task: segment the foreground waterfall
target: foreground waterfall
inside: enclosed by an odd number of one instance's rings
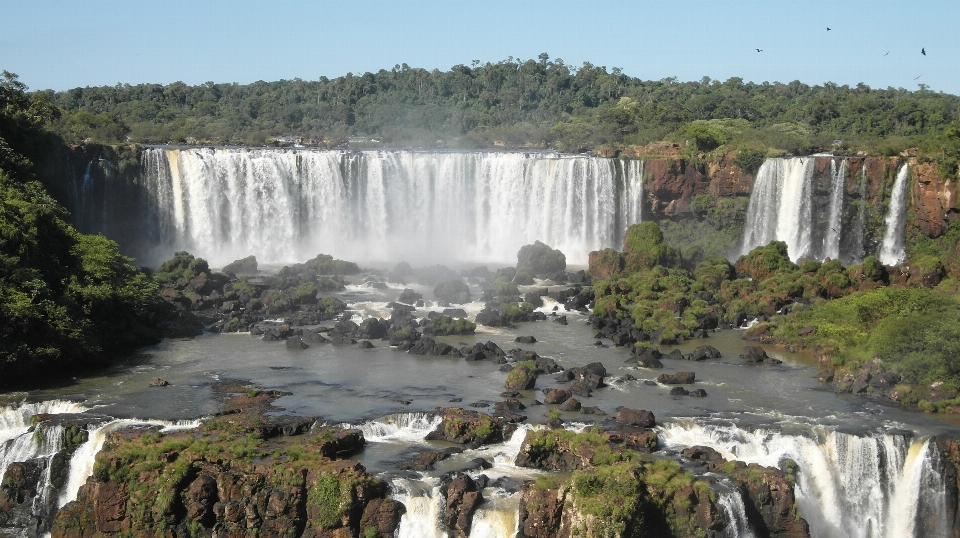
[[[160,258],[179,248],[200,253],[217,266],[254,253],[262,261],[282,262],[303,260],[321,252],[355,260],[477,261],[514,263],[520,246],[540,240],[566,253],[569,263],[585,265],[589,251],[619,246],[627,226],[640,221],[643,162],[537,153],[457,153],[390,151],[343,152],[310,150],[239,149],[178,149],[150,148],[143,154],[143,173],[145,236],[158,246]]]
[[[38,536],[48,531],[57,510],[76,498],[78,490],[92,473],[95,456],[101,449],[108,433],[123,426],[140,425],[160,426],[162,432],[199,426],[199,421],[132,420],[80,415],[89,411],[85,406],[72,402],[55,400],[10,407],[0,407],[0,479],[4,487],[18,487],[21,492],[28,492],[30,496],[17,506],[12,506],[0,522],[0,535],[12,528],[14,536]],[[21,485],[13,486],[17,479],[7,479],[7,472],[13,465],[18,467],[14,475],[28,481]],[[68,439],[66,434],[68,430],[76,436],[78,432],[86,431],[86,440]],[[40,415],[40,422],[34,425]]]
[[[775,467],[790,459],[798,465],[796,494],[799,511],[809,524],[813,538],[869,538],[944,537],[952,535],[946,507],[946,486],[939,472],[939,453],[929,441],[912,439],[909,435],[889,434],[863,437],[832,431],[812,431],[809,435],[792,435],[774,431],[745,431],[733,425],[709,425],[693,421],[676,423],[662,427],[661,438],[669,446],[705,445],[715,449],[726,458]]]
[[[909,165],[903,164],[899,170],[891,192],[891,200],[885,221],[886,225],[886,230],[881,247],[879,258],[881,262],[887,265],[896,265],[903,262],[906,256],[905,231],[907,216],[907,198],[909,182]]]

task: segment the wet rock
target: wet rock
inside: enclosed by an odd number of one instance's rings
[[[769,358],[764,350],[758,346],[746,346],[740,356],[748,362],[762,362]]]
[[[167,386],[170,384],[165,380],[164,380],[158,377],[153,380],[149,382],[149,386],[156,387],[162,387]]]
[[[568,325],[567,317],[568,316],[564,315],[563,316],[559,316],[553,320],[553,321],[562,325]]]
[[[533,336],[520,336],[516,337],[515,342],[519,343],[532,344],[537,342],[537,339]]]
[[[704,389],[700,388],[702,389],[696,389],[692,391],[690,391],[689,395],[695,397],[707,397],[707,393]]]
[[[304,342],[303,341],[300,336],[293,336],[285,341],[285,348],[293,350],[300,350],[309,348],[309,345]]]
[[[689,360],[700,361],[710,359],[716,359],[721,357],[721,353],[714,347],[708,345],[706,346],[699,346],[688,356]]]
[[[375,347],[369,340],[362,340],[358,343],[358,347],[361,349],[371,349]]]
[[[718,461],[723,459],[719,452],[712,448],[698,445],[681,450],[681,455],[686,458],[697,461],[710,462]]]
[[[685,359],[685,358],[682,352],[678,349],[674,349],[669,353],[666,356],[667,359],[676,360],[680,360]]]
[[[476,483],[469,475],[462,473],[456,473],[450,481],[442,489],[447,502],[443,514],[443,522],[453,533],[458,538],[467,538],[470,534],[470,528],[473,523],[473,514],[483,501],[483,495]]]
[[[544,403],[549,404],[561,404],[573,396],[569,389],[550,389],[545,394],[544,399]]]
[[[577,400],[571,397],[559,406],[560,411],[566,411],[571,412],[580,411],[583,405]]]
[[[670,395],[679,396],[685,396],[690,394],[690,392],[682,387],[673,387],[670,391]]]
[[[648,428],[656,426],[655,416],[652,412],[644,410],[622,407],[617,411],[616,420],[619,424],[637,426]]]
[[[679,372],[674,374],[662,374],[658,376],[657,381],[662,384],[690,384],[695,382],[695,372]]]

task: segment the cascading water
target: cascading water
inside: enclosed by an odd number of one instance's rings
[[[824,258],[838,259],[840,255],[840,245],[842,225],[845,180],[847,169],[847,164],[844,158],[837,167],[837,162],[831,159],[832,182],[828,226],[824,243],[823,252]]]
[[[745,226],[742,251],[745,255],[752,249],[775,240],[783,241],[787,244],[789,256],[795,261],[811,254],[811,231],[814,158],[767,159],[758,171],[750,199]]]
[[[440,478],[445,469],[457,469],[478,458],[482,458],[493,466],[487,469],[468,472],[474,479],[483,473],[491,482],[483,491],[485,501],[474,512],[470,538],[504,538],[516,535],[518,522],[519,496],[517,491],[499,486],[501,480],[519,482],[539,474],[536,470],[516,467],[514,463],[529,427],[522,424],[506,442],[467,450],[444,461],[437,471],[423,473],[417,477],[387,473],[384,478],[391,484],[392,497],[405,505],[406,509],[396,534],[397,538],[447,538],[449,531],[442,523],[445,501],[440,485]],[[387,416],[356,426],[345,425],[361,430],[368,444],[367,452],[377,451],[371,444],[426,445],[425,437],[441,423],[441,416],[421,413],[401,413]]]
[[[30,423],[33,416],[75,415],[89,411],[85,406],[72,402],[55,400],[10,407],[0,407],[0,480],[10,465],[16,463],[29,463],[38,467],[41,471],[36,489],[37,494],[31,503],[31,522],[25,522],[32,526],[31,532],[44,530],[55,514],[57,509],[76,498],[79,489],[92,473],[95,456],[100,451],[109,432],[124,426],[137,425],[150,425],[161,426],[164,431],[197,427],[200,421],[176,421],[121,419],[103,419],[95,426],[96,418],[88,426],[88,440],[76,447],[69,460],[67,481],[55,487],[51,475],[55,456],[64,449],[64,429],[61,425],[41,423],[35,427]]]
[[[899,170],[891,192],[891,200],[885,221],[886,225],[886,230],[880,249],[879,258],[882,263],[888,265],[897,265],[903,262],[906,257],[905,232],[907,215],[907,197],[909,189],[909,164],[902,164]]]
[[[746,513],[745,507],[741,493],[738,491],[729,491],[720,494],[717,503],[724,509],[728,523],[727,532],[728,538],[755,538],[755,534],[750,527]]]
[[[626,227],[640,220],[643,166],[641,161],[624,161],[620,167],[614,159],[534,153],[457,153],[390,151],[339,152],[335,151],[207,148],[189,149],[149,148],[144,153],[142,167],[144,196],[142,216],[149,228],[144,234],[169,256],[173,249],[195,250],[217,266],[254,253],[263,262],[301,261],[321,252],[356,260],[480,261],[514,263],[520,246],[539,240],[564,252],[570,264],[586,264],[588,252],[607,247],[618,247]]]
[[[808,435],[793,435],[767,430],[745,431],[733,425],[720,425],[689,421],[681,421],[661,427],[661,440],[668,446],[704,445],[715,449],[727,458],[778,468],[784,460],[793,460],[799,467],[795,493],[800,514],[808,521],[813,538],[871,538],[946,537],[949,525],[944,507],[946,491],[942,478],[937,471],[937,452],[927,440],[916,440],[904,435],[888,434],[861,437],[834,431],[810,431]]]

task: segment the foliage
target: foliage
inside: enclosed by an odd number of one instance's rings
[[[524,361],[516,364],[509,372],[505,381],[505,387],[509,389],[521,390],[526,388],[531,378],[535,380],[538,373],[538,369],[535,361]]]
[[[652,221],[648,221],[632,225],[628,228],[624,238],[625,271],[630,272],[645,268],[649,269],[656,266],[677,267],[680,262],[679,251],[665,243],[663,233],[657,223]]]
[[[860,292],[835,300],[815,303],[810,308],[787,317],[775,318],[759,329],[771,331],[778,340],[796,345],[817,346],[830,352],[834,363],[841,371],[858,368],[873,357],[879,358],[882,369],[901,373],[906,383],[927,385],[939,380],[954,391],[960,388],[960,301],[935,290],[883,287],[877,289]],[[799,329],[807,326],[817,327],[815,333],[802,337],[798,335]]]
[[[386,70],[309,81],[297,79],[244,85],[209,82],[191,87],[182,82],[78,88],[62,92],[40,92],[31,96],[64,109],[64,119],[56,124],[60,133],[74,141],[87,137],[114,138],[127,126],[134,141],[145,143],[185,142],[189,140],[263,145],[288,136],[334,147],[352,137],[375,144],[419,146],[438,143],[462,148],[552,146],[570,151],[642,145],[671,136],[702,152],[723,144],[734,147],[774,148],[791,153],[826,147],[835,139],[844,139],[844,147],[880,148],[881,140],[931,136],[925,147],[931,154],[951,151],[940,140],[951,136],[944,129],[957,118],[960,97],[925,90],[911,91],[901,88],[872,89],[866,86],[809,85],[796,81],[785,83],[747,83],[739,78],[683,82],[670,78],[649,82],[627,76],[619,69],[585,63],[576,67],[542,53],[538,59],[507,58],[499,62],[454,66],[445,71],[415,68],[402,64]]]
[[[517,268],[518,272],[526,270],[535,275],[552,275],[566,268],[566,257],[560,250],[554,249],[539,241],[537,241],[533,244],[522,246],[518,252],[517,256],[518,260]]]
[[[431,336],[462,335],[473,334],[477,326],[473,323],[466,319],[454,319],[448,316],[443,315],[430,320],[423,330],[424,334]]]
[[[746,147],[738,150],[736,155],[733,159],[733,163],[737,166],[744,172],[748,174],[755,175],[765,160],[767,156],[766,150],[754,147]]]
[[[470,302],[471,298],[469,287],[461,280],[448,280],[437,284],[434,288],[433,292],[435,297],[439,300],[457,304],[465,304]]]

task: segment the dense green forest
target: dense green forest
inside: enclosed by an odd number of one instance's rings
[[[3,72],[0,78],[0,321],[0,385],[7,386],[29,380],[39,373],[51,378],[92,365],[105,365],[111,352],[130,349],[157,339],[159,335],[157,315],[164,310],[157,284],[118,253],[117,245],[104,237],[79,234],[68,222],[68,215],[61,205],[48,194],[36,176],[36,166],[41,160],[55,158],[63,143],[43,126],[58,120],[59,110],[41,94],[28,95],[14,74]]]
[[[841,148],[891,154],[916,144],[936,154],[941,148],[934,139],[949,126],[960,126],[960,97],[926,90],[872,89],[866,86],[810,85],[799,82],[750,84],[738,78],[684,82],[671,78],[646,82],[613,69],[586,63],[576,68],[542,53],[537,60],[508,59],[495,63],[457,65],[446,71],[411,68],[405,64],[377,72],[308,81],[298,79],[240,85],[208,82],[197,86],[148,84],[77,88],[63,92],[40,92],[64,111],[54,128],[67,140],[92,139],[99,142],[179,143],[190,142],[259,145],[295,138],[319,145],[336,146],[362,139],[372,144],[404,147],[415,146],[470,148],[507,147],[551,147],[567,151],[610,150],[664,140],[691,143],[702,153],[726,144],[801,153],[832,146],[839,138]]]

